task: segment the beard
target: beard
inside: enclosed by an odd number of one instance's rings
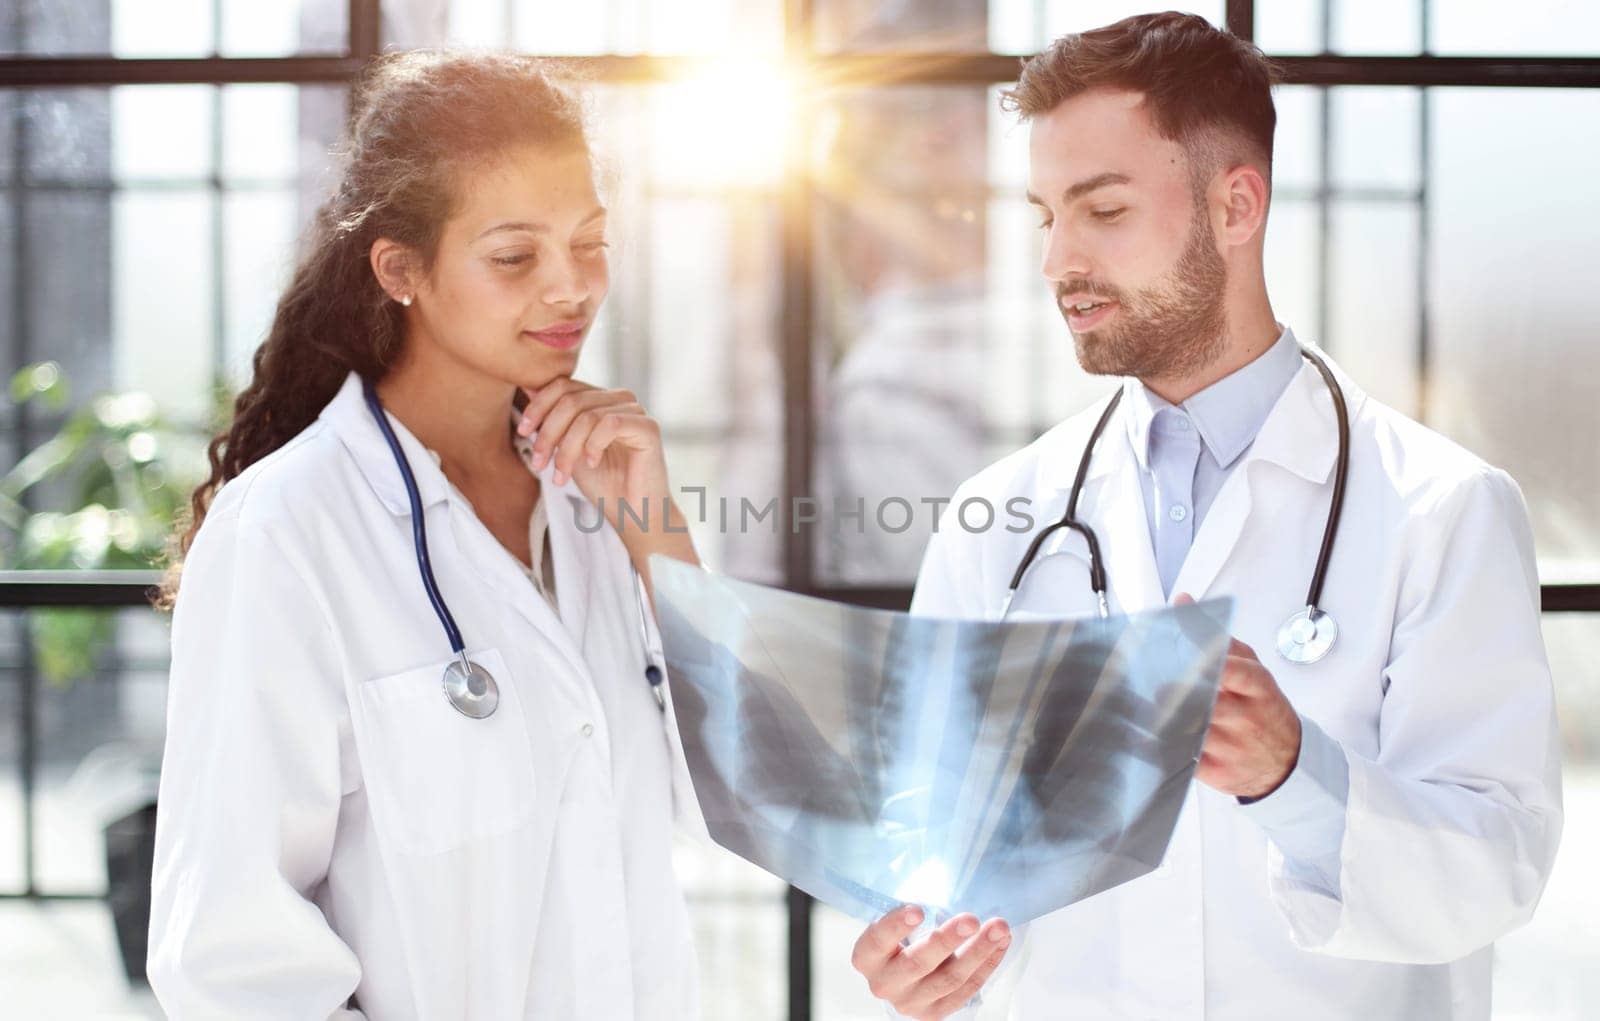
[[[1069,291],[1091,293],[1098,300],[1116,302],[1119,306],[1110,324],[1073,334],[1077,357],[1083,369],[1090,374],[1130,376],[1144,380],[1186,377],[1205,369],[1220,355],[1223,346],[1225,265],[1215,246],[1215,238],[1202,203],[1197,202],[1185,249],[1173,269],[1155,285],[1128,293],[1090,281],[1075,280],[1056,284],[1057,309],[1066,317],[1065,297]]]

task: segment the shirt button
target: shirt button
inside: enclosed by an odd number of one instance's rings
[[[1174,504],[1169,511],[1169,516],[1173,522],[1183,522],[1188,517],[1188,511],[1186,507],[1180,504]]]
[[[1185,417],[1178,417],[1176,421],[1176,426],[1179,431],[1188,431],[1190,428],[1190,421]]]
[[[592,736],[594,729],[593,724],[586,723],[579,729],[582,736],[586,738]]]

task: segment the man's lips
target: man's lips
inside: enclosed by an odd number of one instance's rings
[[[1113,301],[1080,298],[1073,303],[1062,302],[1060,306],[1070,328],[1080,331],[1094,328],[1115,314],[1119,306]],[[1077,306],[1087,301],[1093,304],[1089,311],[1080,311]]]

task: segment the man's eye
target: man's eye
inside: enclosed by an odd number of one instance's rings
[[[1045,230],[1050,228],[1053,224],[1053,219],[1046,218],[1036,225],[1036,228],[1040,230]]]
[[[608,243],[604,241],[591,241],[574,245],[574,249],[581,253],[591,255],[596,254],[610,247]]]
[[[527,254],[517,254],[515,255],[504,255],[492,257],[492,261],[497,265],[508,267],[513,267],[521,265],[532,259],[532,256]]]
[[[1109,222],[1115,220],[1125,212],[1125,208],[1117,208],[1113,209],[1092,210],[1091,214],[1094,218],[1103,222]]]

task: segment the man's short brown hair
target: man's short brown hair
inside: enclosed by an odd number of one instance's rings
[[[1193,169],[1208,178],[1224,157],[1243,155],[1241,143],[1269,176],[1276,119],[1270,88],[1280,79],[1276,67],[1253,45],[1217,28],[1197,15],[1169,12],[1133,16],[1105,27],[1061,37],[1044,51],[1025,62],[1017,85],[1002,94],[1002,107],[1027,119],[1049,112],[1065,100],[1098,87],[1140,92],[1159,133],[1189,149]]]

